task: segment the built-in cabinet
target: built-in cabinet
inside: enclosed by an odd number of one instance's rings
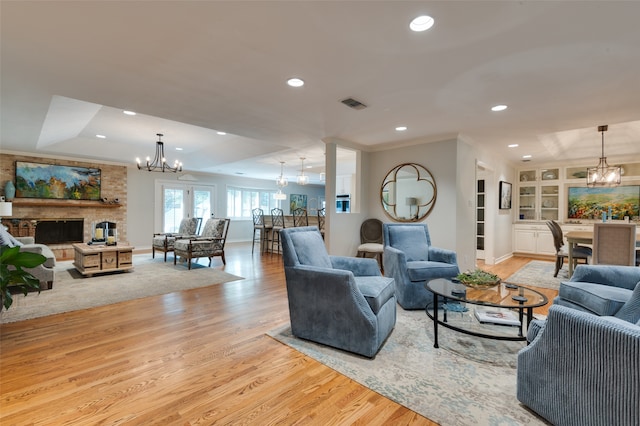
[[[567,209],[568,202],[567,197],[568,187],[586,187],[586,174],[587,166],[570,166],[566,167],[528,168],[518,171],[516,205],[517,213],[513,230],[513,252],[534,255],[548,255],[555,256],[555,247],[552,234],[545,222],[551,219],[559,222],[565,234],[571,231],[588,231],[593,230],[593,220],[568,220]],[[640,163],[628,163],[621,165],[623,172],[622,185],[640,185]]]
[[[546,224],[519,224],[514,227],[514,232],[513,251],[519,253],[549,255],[555,255],[555,247],[552,233]]]
[[[536,221],[559,220],[560,202],[559,168],[543,168],[539,169],[523,170],[519,172],[518,195],[518,220]]]

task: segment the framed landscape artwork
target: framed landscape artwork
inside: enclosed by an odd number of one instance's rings
[[[40,163],[16,161],[16,197],[22,198],[89,200],[101,200],[101,170],[97,168],[90,168],[75,166],[68,166]]]
[[[500,199],[499,209],[511,209],[512,201],[512,184],[508,182],[504,181],[499,181],[499,193]]]
[[[568,207],[567,211],[569,219],[597,219],[601,218],[603,212],[608,212],[611,208],[611,219],[618,220],[622,220],[626,215],[630,218],[640,215],[640,185],[627,185],[623,186],[595,188],[577,187],[568,187]]]

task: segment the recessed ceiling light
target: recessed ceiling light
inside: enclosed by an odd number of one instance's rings
[[[399,126],[395,128],[395,130],[400,132],[402,131],[406,131],[407,129],[407,127],[405,126]]]
[[[127,115],[134,116],[136,115],[136,112],[131,111],[127,110],[124,110],[123,113]]]
[[[302,79],[296,78],[290,78],[287,82],[288,85],[292,87],[300,87],[304,85],[304,81]]]
[[[102,139],[106,139],[106,136],[105,135],[97,134],[96,133],[96,137]]]
[[[176,147],[175,150],[180,151],[182,151],[184,149],[180,147]]]
[[[220,131],[218,131],[217,134],[220,135],[226,135],[226,132]]]
[[[522,158],[526,159],[528,158],[532,158],[532,155],[523,155]]]
[[[508,147],[510,148],[514,148],[520,146],[517,144],[509,144]]]
[[[412,31],[419,32],[425,31],[431,28],[434,24],[434,20],[432,17],[425,15],[414,18],[410,24],[410,28]]]
[[[506,110],[509,107],[506,105],[496,105],[491,108],[492,111],[497,112]]]

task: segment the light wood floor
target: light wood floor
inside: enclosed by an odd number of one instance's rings
[[[226,268],[216,259],[213,266],[247,279],[239,281],[15,323],[1,325],[0,384],[0,425],[118,424],[171,425],[246,424],[360,424],[364,425],[401,424],[434,425],[431,421],[387,399],[265,335],[267,331],[288,322],[288,311],[281,256],[252,254],[248,244],[228,244]],[[490,269],[505,278],[530,259],[515,258]]]

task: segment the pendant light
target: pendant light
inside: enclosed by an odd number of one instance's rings
[[[309,178],[308,176],[304,174],[304,162],[305,158],[301,156],[301,172],[297,177],[297,183],[300,185],[307,185],[309,182]]]
[[[274,199],[277,200],[286,200],[286,194],[282,192],[282,188],[288,185],[288,181],[286,177],[284,177],[284,162],[280,161],[281,167],[281,171],[280,176],[276,179],[276,183],[279,189],[278,190],[274,195]]]
[[[587,187],[593,187],[616,186],[620,184],[621,180],[621,166],[609,166],[604,155],[604,132],[608,130],[608,125],[603,125],[598,127],[598,131],[602,133],[602,140],[601,144],[602,148],[602,153],[597,166],[587,169]]]

